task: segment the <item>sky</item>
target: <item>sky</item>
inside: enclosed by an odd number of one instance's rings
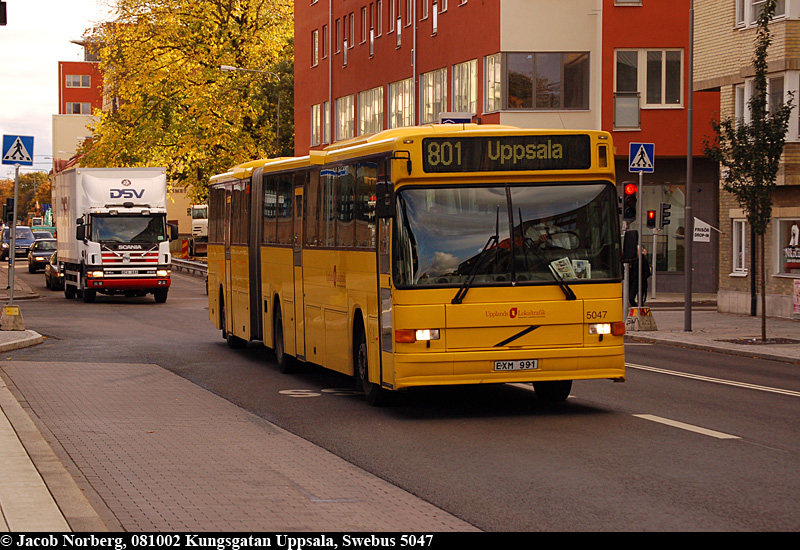
[[[0,134],[34,136],[34,167],[47,171],[51,168],[51,160],[44,157],[52,155],[52,115],[58,113],[58,61],[78,61],[83,59],[83,48],[70,42],[81,39],[86,29],[109,18],[109,0],[6,0],[8,24],[0,27]],[[13,177],[15,167],[3,164],[0,168],[0,178]],[[22,167],[21,172],[30,168]]]

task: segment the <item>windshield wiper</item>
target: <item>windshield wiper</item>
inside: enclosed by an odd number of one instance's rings
[[[563,292],[567,300],[576,300],[577,298],[572,290],[564,281],[560,274],[554,269],[550,266],[547,266],[551,268],[549,270],[553,277],[556,281]]]
[[[458,291],[451,301],[452,304],[461,304],[468,291],[471,286],[478,271],[478,267],[482,264],[485,258],[490,255],[485,253],[489,248],[490,244],[494,243],[496,255],[499,242],[499,206],[497,207],[496,222],[496,230],[494,235],[490,237],[479,254],[475,262],[469,271],[467,279],[463,282]]]

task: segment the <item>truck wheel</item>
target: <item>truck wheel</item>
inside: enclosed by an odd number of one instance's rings
[[[76,288],[70,285],[65,282],[64,291],[64,292],[66,299],[74,299],[76,295]]]
[[[154,298],[156,303],[165,303],[167,299],[168,293],[168,289],[158,289],[154,291]]]
[[[84,289],[82,293],[82,297],[84,302],[87,303],[94,303],[96,299],[96,290],[91,289]]]

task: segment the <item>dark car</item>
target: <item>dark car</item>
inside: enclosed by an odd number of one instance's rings
[[[27,256],[30,247],[33,243],[35,239],[32,230],[26,226],[16,226],[16,246],[15,257],[23,257]],[[11,236],[8,226],[3,230],[2,237],[0,244],[0,261],[9,258],[9,249],[11,245]]]
[[[54,236],[50,231],[38,230],[33,230],[34,238],[37,239],[50,239],[54,238]]]
[[[63,275],[58,266],[57,253],[53,253],[50,257],[49,261],[45,266],[44,274],[46,287],[53,290],[58,290],[63,289],[64,284]]]
[[[34,273],[48,264],[51,257],[57,248],[57,243],[56,239],[50,238],[45,239],[36,239],[30,247],[28,254],[28,270],[30,273]]]

